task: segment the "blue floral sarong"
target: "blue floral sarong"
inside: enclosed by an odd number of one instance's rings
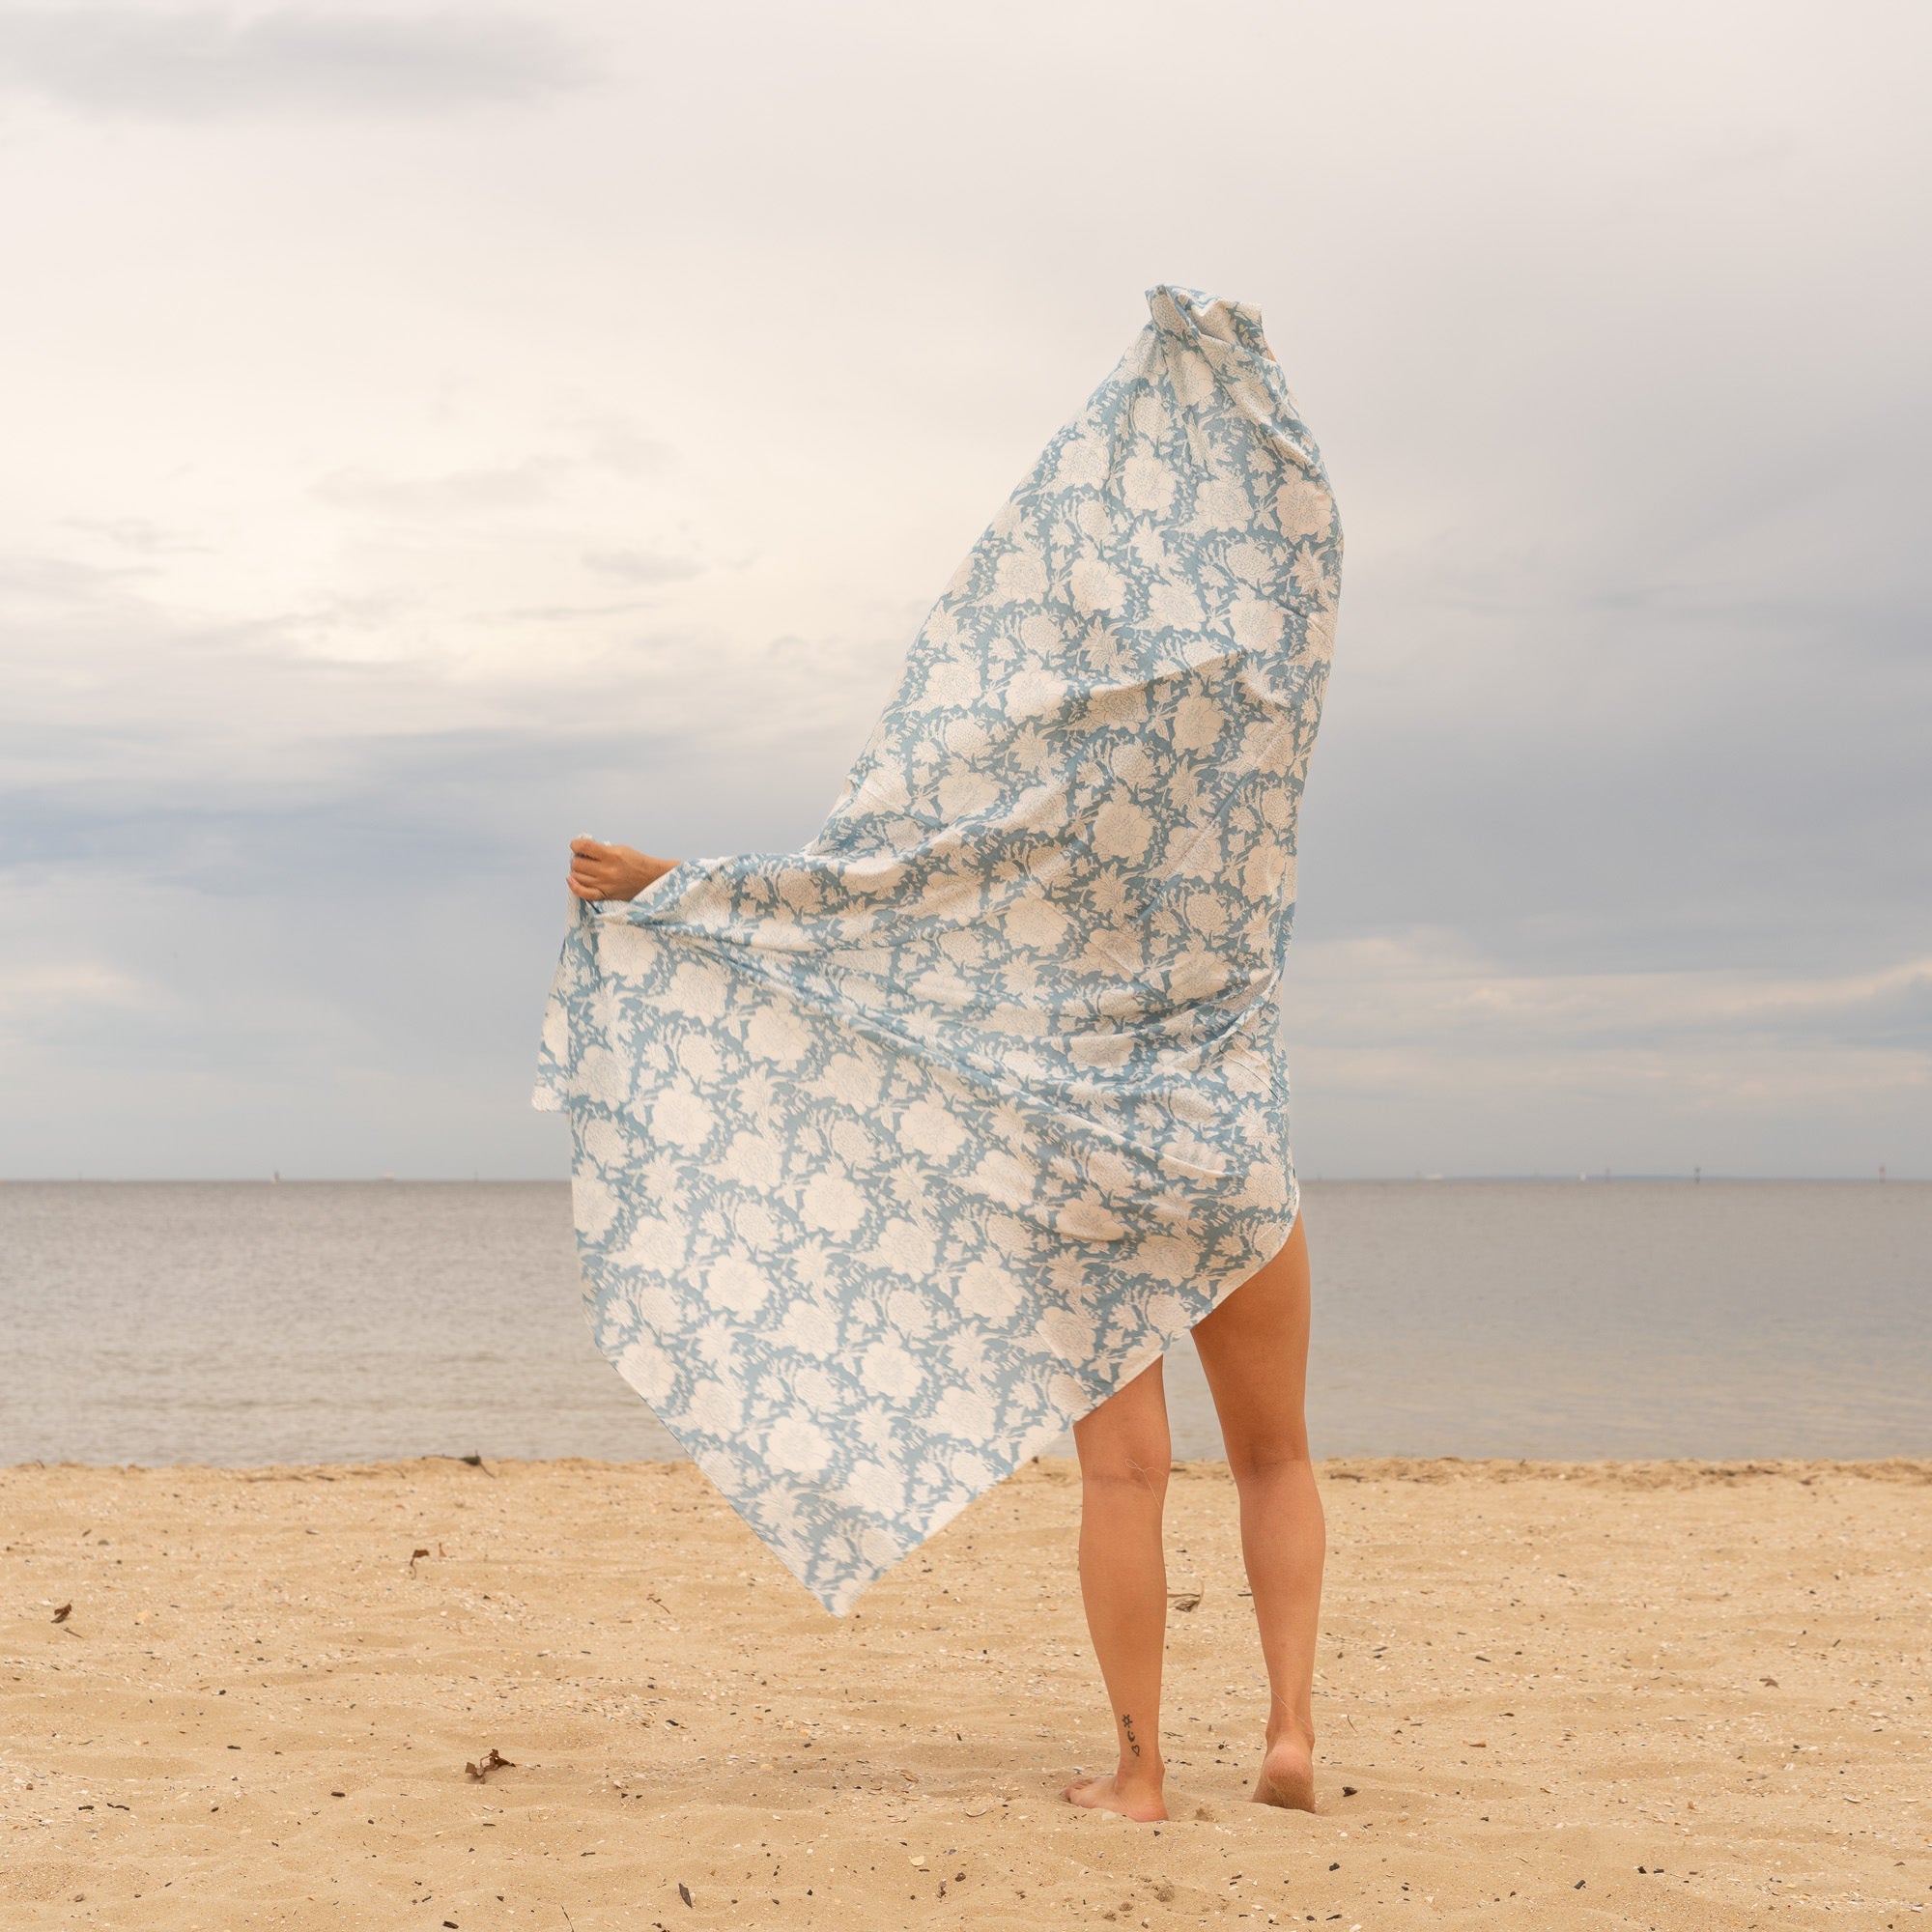
[[[787,1568],[834,1613],[970,1502],[1137,1374],[1282,1248],[1296,1215],[1279,994],[1293,908],[1296,811],[1327,678],[1342,537],[1323,466],[1251,308],[1165,286],[1150,292],[1151,323],[995,517],[917,635],[901,681],[820,834],[800,853],[684,861],[633,903],[577,904],[546,1012],[536,1104],[570,1114],[580,1263],[597,1343]]]

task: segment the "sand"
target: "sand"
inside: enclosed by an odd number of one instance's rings
[[[1927,1752],[1932,1463],[1703,1465],[1331,1463],[1322,1467],[1333,1547],[1317,1703],[1324,1814],[1280,1814],[1244,1803],[1264,1703],[1224,1468],[1186,1464],[1171,1490],[1171,1582],[1201,1602],[1171,1619],[1166,1737],[1173,1820],[1138,1827],[1059,1803],[1067,1775],[1102,1764],[1108,1726],[1073,1588],[1077,1489],[1069,1464],[1041,1462],[995,1492],[835,1624],[791,1582],[688,1464],[423,1463],[251,1471],[24,1466],[1,1471],[0,1923],[6,1926],[540,1928],[567,1932],[689,1928],[1262,1924],[1720,1927],[1925,1924],[1932,1902],[1932,1761]],[[464,1769],[494,1749],[510,1763],[477,1782]]]

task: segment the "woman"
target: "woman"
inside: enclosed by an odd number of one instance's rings
[[[1311,1680],[1323,1537],[1301,1418],[1309,1286],[1292,1161],[1278,995],[1293,907],[1294,825],[1331,651],[1342,543],[1325,474],[1252,309],[1163,286],[1128,354],[1030,471],[936,605],[826,827],[803,853],[672,864],[585,838],[572,845],[576,915],[551,994],[536,1101],[571,1114],[579,1248],[599,1343],[775,1552],[833,1611],[1071,1422],[1083,1470],[1082,1589],[1120,1744],[1116,1772],[1070,1787],[1069,1800],[1145,1819],[1163,1816],[1158,1703],[1166,1598],[1159,1527],[1169,1451],[1159,1358],[1183,1328],[1196,1332],[1241,1496],[1244,1547],[1272,1690],[1257,1800],[1313,1806]]]

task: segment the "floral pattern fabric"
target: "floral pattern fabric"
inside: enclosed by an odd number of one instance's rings
[[[1166,286],[1150,292],[1151,323],[1003,507],[932,611],[823,831],[802,852],[683,862],[634,902],[576,906],[545,1018],[536,1103],[570,1114],[576,1223],[587,1305],[598,1344],[780,1559],[835,1613],[963,1507],[1133,1377],[1282,1247],[1296,1212],[1278,998],[1294,902],[1295,817],[1330,660],[1342,538],[1322,463],[1250,307]]]

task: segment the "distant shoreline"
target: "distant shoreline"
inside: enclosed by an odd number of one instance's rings
[[[1640,1489],[1733,1486],[1755,1479],[1794,1480],[1804,1485],[1823,1477],[1932,1486],[1932,1456],[1900,1455],[1856,1459],[1782,1458],[1707,1460],[1689,1458],[1553,1460],[1442,1456],[1317,1458],[1314,1464],[1319,1481],[1420,1483],[1551,1481]],[[575,1456],[526,1459],[448,1454],[355,1461],[249,1464],[103,1463],[34,1460],[0,1464],[0,1477],[37,1472],[92,1472],[126,1475],[175,1473],[250,1481],[330,1481],[424,1475],[469,1469],[488,1475],[558,1469],[617,1473],[696,1468],[688,1457],[619,1461]],[[1078,1473],[1070,1457],[1035,1456],[1007,1481],[1035,1469],[1056,1478]],[[1171,1466],[1176,1475],[1226,1477],[1227,1463],[1219,1458],[1176,1461]]]
[[[1587,1185],[1625,1184],[1878,1186],[1928,1184],[1932,1177],[1906,1174],[1799,1176],[1662,1172],[1612,1173],[1333,1176],[1306,1173],[1298,1177],[1303,1183],[1324,1186],[1385,1186],[1510,1184]],[[0,1186],[330,1186],[544,1187],[567,1189],[571,1182],[564,1177],[357,1176],[224,1176],[197,1177],[92,1176],[77,1174],[0,1177]]]

